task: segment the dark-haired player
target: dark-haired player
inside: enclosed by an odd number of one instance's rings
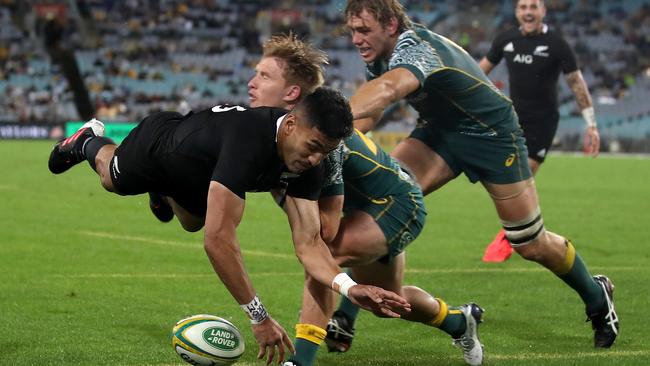
[[[372,286],[358,285],[340,270],[319,235],[320,227],[317,200],[322,182],[323,167],[320,163],[323,157],[351,133],[352,118],[348,103],[340,93],[326,88],[320,88],[307,96],[289,113],[282,109],[266,108],[247,109],[237,106],[221,106],[184,116],[173,112],[156,113],[147,117],[131,132],[119,147],[103,136],[103,125],[97,120],[90,121],[69,138],[56,144],[50,156],[49,165],[51,173],[60,174],[84,160],[97,172],[104,189],[122,195],[134,195],[154,191],[168,197],[175,214],[187,230],[194,231],[205,225],[205,249],[215,271],[231,294],[251,319],[253,332],[260,347],[259,358],[263,358],[268,351],[268,363],[273,361],[277,346],[279,362],[285,358],[285,346],[293,353],[294,347],[286,332],[268,313],[257,295],[244,266],[235,230],[243,217],[245,192],[285,188],[287,193],[285,206],[290,224],[296,254],[307,272],[319,283],[341,292],[365,308],[389,316],[397,316],[393,311],[408,312],[408,303],[393,293]]]
[[[403,275],[405,268],[405,249],[419,234],[424,224],[426,213],[420,188],[399,163],[358,130],[343,140],[343,144],[328,154],[324,161],[326,168],[326,179],[318,202],[321,220],[321,235],[338,263],[348,267],[354,278],[395,292],[406,298],[411,305],[411,312],[402,315],[403,319],[439,328],[453,337],[457,342],[472,343],[477,351],[482,351],[477,330],[482,310],[477,304],[466,304],[459,307],[448,306],[446,302],[417,287],[403,285]],[[323,65],[327,63],[326,55],[309,44],[290,36],[275,36],[264,42],[262,57],[255,67],[255,74],[248,83],[250,105],[254,107],[269,106],[291,109],[305,95],[323,82]],[[296,353],[288,358],[286,365],[313,366],[319,348],[327,333],[325,329],[334,310],[333,294],[328,287],[317,284],[311,276],[307,276],[299,322],[296,326]],[[327,326],[337,330],[336,338],[328,341],[329,350],[346,351],[352,338],[346,330],[352,327],[353,317],[343,319],[344,312],[334,318],[342,323]],[[348,312],[358,313],[358,307],[343,296],[342,305]]]

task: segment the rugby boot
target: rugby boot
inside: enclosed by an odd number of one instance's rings
[[[283,366],[302,366],[301,364],[296,361],[290,360],[289,361],[285,361],[282,365]]]
[[[351,345],[354,335],[355,329],[351,326],[351,322],[347,316],[341,311],[337,310],[329,321],[327,327],[327,333],[325,341],[329,352],[336,352],[343,353],[348,351]]]
[[[483,346],[480,342],[478,334],[478,326],[482,321],[482,315],[484,311],[481,307],[474,303],[469,303],[459,307],[465,317],[466,323],[466,330],[459,338],[453,339],[453,344],[461,349],[463,352],[465,362],[469,365],[477,366],[482,364],[483,358]]]
[[[171,206],[166,202],[162,195],[153,192],[149,192],[149,205],[152,212],[158,220],[164,223],[170,222],[174,218],[174,213]]]
[[[513,254],[513,250],[509,242],[505,236],[505,233],[503,229],[501,229],[493,241],[486,248],[483,258],[482,257],[483,262],[503,262],[507,260]]]
[[[587,321],[591,321],[594,332],[594,346],[600,348],[608,348],[612,346],[618,334],[619,328],[619,321],[615,309],[613,301],[613,296],[614,286],[611,280],[607,277],[603,275],[595,275],[593,278],[604,291],[605,303],[601,310],[587,315],[588,317]]]
[[[48,166],[50,171],[55,174],[61,174],[85,159],[84,148],[86,142],[92,137],[104,135],[104,124],[100,121],[94,118],[83,125],[71,136],[58,142],[54,147],[50,155]]]

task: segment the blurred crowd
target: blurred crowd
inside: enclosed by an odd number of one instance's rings
[[[349,96],[363,79],[363,65],[341,27],[344,0],[134,0],[38,1],[0,0],[0,120],[51,123],[80,119],[73,94],[61,63],[54,62],[52,44],[73,53],[93,107],[100,119],[122,121],[137,121],[147,114],[160,110],[176,110],[182,112],[226,102],[246,105],[248,80],[252,74],[252,66],[260,57],[261,43],[271,35],[291,30],[328,52],[331,61],[326,73],[327,82]],[[577,52],[581,67],[594,94],[615,101],[623,97],[650,65],[650,6],[646,2],[626,0],[547,0],[547,22],[564,33]],[[511,1],[451,0],[414,1],[403,1],[413,19],[456,41],[478,59],[484,55],[496,33],[515,24]],[[402,106],[397,106],[388,118],[412,123],[413,116]]]

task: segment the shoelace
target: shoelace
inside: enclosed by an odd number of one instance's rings
[[[607,290],[606,285],[601,282],[600,284],[605,292],[605,296],[607,309],[607,313],[604,317],[605,323],[613,330],[615,334],[618,334],[618,330],[615,325],[618,321],[617,316],[614,309],[609,292]]]
[[[458,347],[460,347],[463,351],[467,352],[471,351],[474,347],[474,343],[473,339],[463,336],[461,336],[461,338],[453,340],[453,344]]]
[[[333,332],[335,336],[335,340],[339,335],[346,336],[352,338],[355,334],[348,332],[341,327],[336,319],[331,319],[328,325],[328,331]]]

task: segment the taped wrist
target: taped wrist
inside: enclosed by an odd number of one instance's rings
[[[342,296],[348,297],[349,289],[353,286],[358,284],[346,273],[338,273],[334,278],[331,286],[333,290],[339,292]]]
[[[597,125],[595,116],[595,112],[593,107],[587,107],[581,111],[583,117],[588,128],[589,127],[596,127]]]
[[[239,304],[242,309],[248,316],[252,324],[259,324],[265,320],[269,317],[268,313],[263,304],[257,295],[247,304]]]

